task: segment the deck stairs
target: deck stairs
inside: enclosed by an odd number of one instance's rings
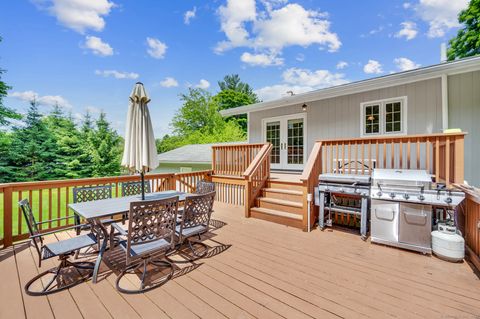
[[[255,204],[250,211],[250,216],[256,218],[296,228],[302,229],[303,225],[303,194],[301,182],[290,178],[288,179],[270,178],[266,183],[265,187],[263,188],[259,197],[257,197]]]

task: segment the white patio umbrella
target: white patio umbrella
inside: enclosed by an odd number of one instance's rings
[[[125,136],[125,143],[123,156],[121,164],[129,169],[133,173],[138,172],[141,174],[142,186],[142,200],[145,200],[144,185],[144,174],[150,170],[156,168],[159,164],[158,160],[152,124],[147,104],[150,100],[142,83],[137,81],[130,96],[130,102],[127,117]]]

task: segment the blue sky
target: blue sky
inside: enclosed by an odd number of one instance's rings
[[[156,136],[160,137],[170,131],[169,123],[176,110],[181,106],[179,95],[191,86],[203,87],[215,94],[218,90],[217,81],[227,74],[237,73],[252,86],[263,100],[283,97],[289,89],[298,93],[428,65],[440,63],[440,44],[449,40],[458,28],[456,17],[459,11],[467,6],[468,0],[363,0],[302,0],[298,1],[274,0],[155,1],[148,0],[19,0],[0,2],[0,67],[7,70],[2,79],[13,87],[6,100],[7,105],[24,112],[33,96],[39,101],[43,112],[49,112],[53,103],[58,103],[79,120],[87,109],[95,115],[103,109],[115,128],[122,134],[130,91],[136,81],[143,81],[151,98],[150,109]]]

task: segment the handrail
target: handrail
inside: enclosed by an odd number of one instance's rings
[[[301,181],[305,181],[308,180],[317,161],[322,147],[322,142],[320,141],[315,143],[310,154],[306,164],[303,170],[302,174],[300,178]]]
[[[235,176],[243,176],[243,174],[247,168],[252,162],[264,145],[265,144],[256,143],[252,144],[232,144],[212,146],[212,169],[214,175]]]
[[[245,193],[245,216],[250,218],[250,210],[254,203],[260,192],[264,186],[270,175],[270,154],[273,147],[271,143],[263,145],[261,150],[257,154],[243,174],[246,182]]]
[[[318,140],[317,142],[329,143],[336,142],[358,142],[372,140],[390,140],[413,139],[422,139],[438,137],[455,136],[464,136],[468,134],[467,132],[459,132],[455,133],[437,133],[427,134],[405,135],[392,135],[370,136],[358,138],[344,138],[328,139]]]
[[[259,152],[247,168],[243,174],[243,175],[245,179],[249,179],[252,175],[258,168],[261,163],[264,159],[269,153],[273,147],[272,144],[268,143],[269,144],[264,144]]]

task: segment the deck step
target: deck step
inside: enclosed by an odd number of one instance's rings
[[[303,192],[298,190],[285,189],[271,188],[264,188],[262,191],[263,196],[269,198],[281,199],[291,201],[302,203],[303,196]]]
[[[302,191],[302,183],[299,182],[281,181],[273,179],[269,179],[266,184],[265,186],[266,188],[283,189],[289,190]]]
[[[265,197],[258,197],[258,207],[275,210],[289,213],[303,215],[303,203],[298,201],[294,201],[275,198]]]
[[[288,226],[297,228],[302,229],[302,222],[303,218],[302,215],[271,209],[264,208],[260,207],[255,207],[250,210],[251,217]]]

